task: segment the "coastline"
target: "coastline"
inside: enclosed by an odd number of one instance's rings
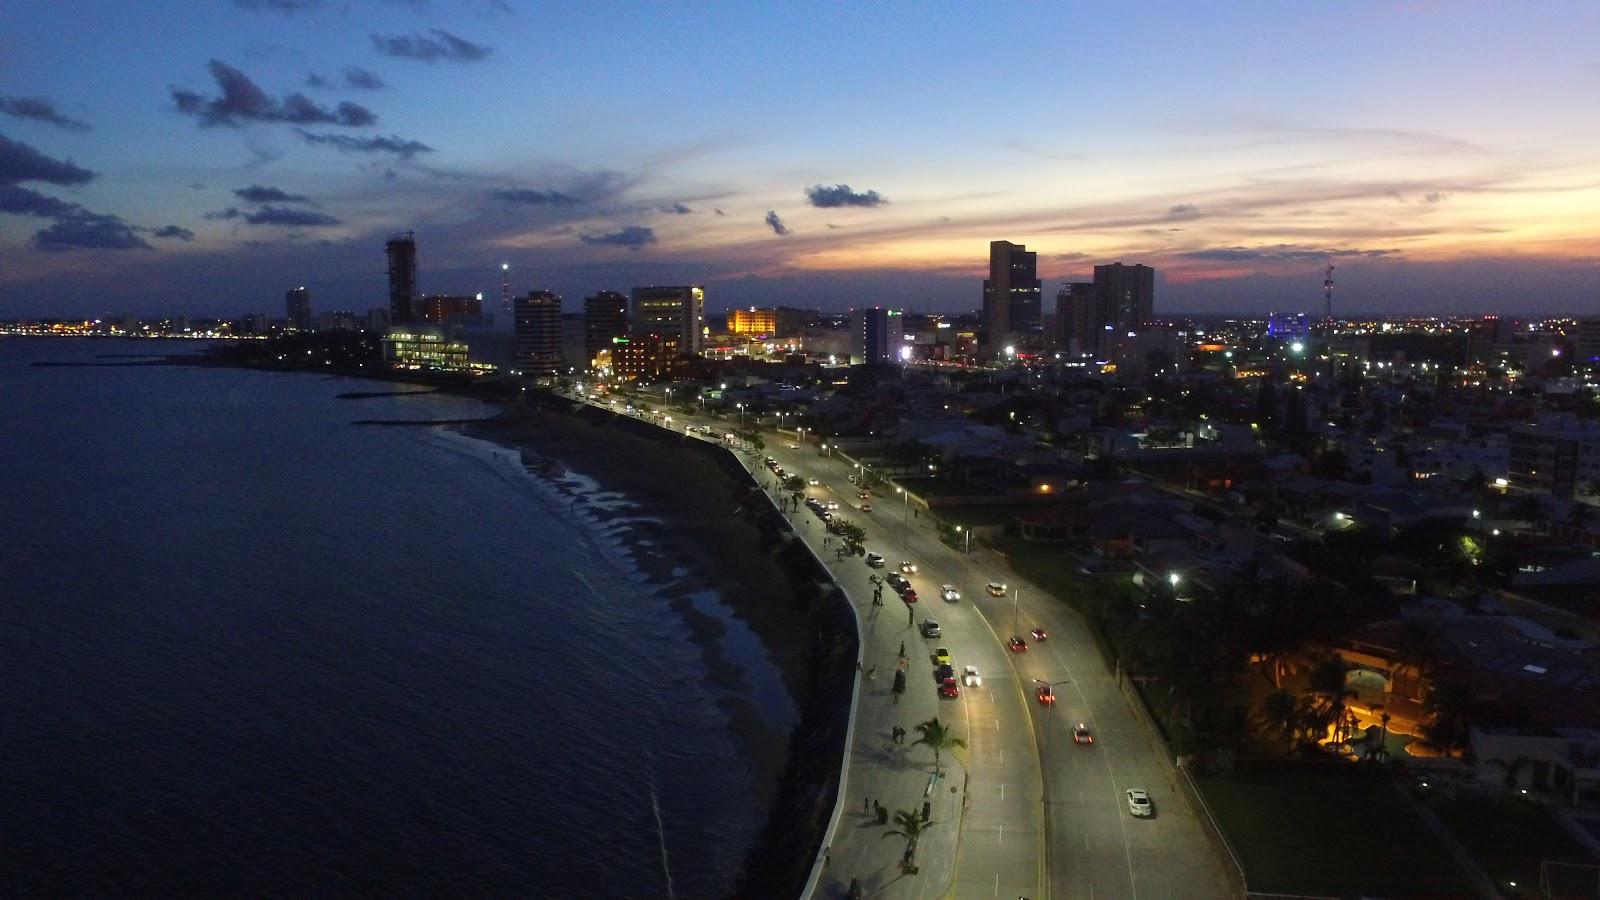
[[[832,599],[829,575],[788,533],[788,524],[733,457],[722,448],[600,410],[572,408],[570,400],[535,394],[524,404],[504,404],[499,417],[452,426],[467,435],[521,451],[533,472],[552,460],[632,499],[664,524],[648,531],[645,553],[637,543],[629,552],[652,579],[668,578],[679,560],[688,560],[695,573],[720,585],[724,603],[756,634],[782,678],[799,717],[784,746],[782,731],[770,727],[753,701],[728,698],[723,704],[736,738],[744,743],[762,786],[757,790],[768,820],[748,851],[737,895],[799,896],[832,811],[844,748],[856,654],[855,631],[849,608]],[[701,641],[712,678],[726,685],[741,680],[740,670],[722,657],[719,641],[722,623],[696,609],[688,588],[669,600]]]

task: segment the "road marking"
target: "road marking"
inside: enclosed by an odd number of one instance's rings
[[[1003,831],[1004,827],[1002,822],[998,827],[997,836],[997,844],[1003,843]]]
[[[995,877],[994,896],[998,896],[999,888],[999,873],[996,873]]]
[[[1004,801],[1005,793],[1005,787],[1004,783],[1000,783],[1000,800]]]

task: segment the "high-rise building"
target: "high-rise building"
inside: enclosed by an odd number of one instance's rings
[[[482,294],[474,296],[433,295],[424,298],[422,302],[423,320],[433,324],[442,324],[452,319],[469,318],[479,318],[482,314]]]
[[[287,319],[290,326],[300,331],[312,331],[313,325],[309,289],[303,286],[288,291],[286,295]]]
[[[685,355],[699,356],[703,348],[705,290],[701,285],[636,287],[632,290],[631,315],[631,331],[640,334],[654,333],[676,337],[678,350]]]
[[[1004,241],[992,241],[990,245],[990,277],[984,281],[983,315],[987,346],[991,355],[1001,354],[1006,346],[1015,344],[1022,335],[1024,339],[1038,333],[1041,322],[1041,283],[1037,276],[1037,253],[1026,250],[1025,246]]]
[[[413,232],[405,232],[394,236],[386,243],[391,325],[402,325],[419,321],[421,314],[418,301],[418,273],[416,247]]]
[[[850,321],[850,363],[856,365],[882,365],[899,361],[898,353],[903,340],[903,326],[901,312],[876,306],[852,311]]]
[[[647,381],[680,377],[688,371],[689,363],[680,350],[677,334],[647,333],[635,332],[613,345],[611,352],[612,366],[617,375],[625,380],[643,380]]]
[[[1154,269],[1145,265],[1126,265],[1118,263],[1094,266],[1094,283],[1101,325],[1111,325],[1114,330],[1137,331],[1153,321]]]
[[[1063,352],[1075,355],[1092,354],[1097,352],[1101,327],[1097,320],[1098,310],[1093,282],[1072,282],[1063,284],[1056,296],[1055,323],[1057,330],[1057,347]]]
[[[519,369],[528,374],[551,374],[561,367],[562,351],[561,298],[548,290],[529,292],[527,296],[516,298],[514,302],[514,326],[516,341],[515,357]]]
[[[1600,318],[1585,318],[1580,320],[1576,338],[1577,366],[1592,369],[1600,368]]]
[[[611,349],[617,340],[627,336],[629,328],[628,298],[616,291],[601,291],[584,299],[584,356],[583,367],[587,369],[602,351]]]
[[[353,312],[336,310],[322,313],[316,317],[316,330],[320,332],[347,331],[356,331],[355,317]]]
[[[728,316],[727,330],[730,334],[756,336],[771,336],[777,331],[777,311],[773,309],[759,309],[752,307],[747,309],[733,309]]]

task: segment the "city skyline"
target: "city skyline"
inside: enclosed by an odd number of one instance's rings
[[[1173,4],[1107,12],[1030,8],[1006,17],[934,17],[890,10],[544,10],[506,2],[235,0],[196,16],[187,4],[155,4],[133,21],[110,4],[10,6],[0,14],[0,194],[0,317],[102,313],[227,315],[280,303],[285,291],[306,284],[320,309],[386,306],[381,246],[395,232],[416,231],[420,292],[493,295],[506,262],[516,291],[554,289],[574,311],[585,295],[651,284],[705,284],[708,307],[798,305],[837,310],[876,303],[920,312],[979,309],[991,239],[1036,249],[1045,295],[1113,261],[1156,267],[1159,314],[1319,310],[1322,267],[1338,265],[1337,313],[1600,312],[1596,114],[1587,99],[1600,85],[1600,67],[1581,41],[1548,42],[1548,33],[1595,34],[1600,13],[1575,3],[1530,13],[1476,7],[1189,11]],[[1139,35],[1138,53],[1082,36],[1113,32]]]

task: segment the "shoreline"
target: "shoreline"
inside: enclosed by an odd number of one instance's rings
[[[644,514],[658,516],[663,525],[650,531],[649,564],[670,571],[674,557],[687,560],[695,573],[721,587],[722,602],[755,634],[782,678],[798,717],[784,746],[753,698],[723,698],[730,729],[751,753],[752,766],[769,766],[765,823],[750,844],[735,895],[798,896],[803,890],[833,808],[844,753],[857,648],[851,611],[831,593],[831,577],[788,532],[788,520],[776,510],[727,450],[598,409],[573,410],[571,402],[551,396],[530,396],[528,404],[505,404],[496,418],[456,426],[463,434],[522,451],[532,473],[551,460],[637,502]],[[701,642],[712,679],[742,679],[742,670],[722,656],[718,621],[695,608],[688,589],[668,599]]]

